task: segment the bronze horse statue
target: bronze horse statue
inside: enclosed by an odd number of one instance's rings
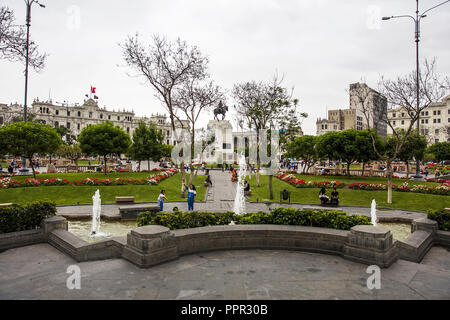
[[[218,107],[217,106],[214,110],[214,118],[219,121],[218,116],[220,113],[222,116],[222,120],[224,120],[226,113],[228,110],[228,106],[224,105],[220,100]]]

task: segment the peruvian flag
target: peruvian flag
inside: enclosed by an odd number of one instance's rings
[[[95,92],[96,88],[97,87],[92,87],[91,85],[91,93],[93,94],[97,93]]]

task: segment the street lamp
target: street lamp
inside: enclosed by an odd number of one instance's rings
[[[421,19],[427,17],[426,13],[433,9],[434,9],[446,3],[450,2],[450,0],[445,1],[426,10],[423,13],[419,14],[419,0],[416,0],[416,16],[414,17],[410,15],[403,15],[386,17],[382,17],[383,21],[389,20],[395,18],[401,18],[406,17],[410,18],[414,21],[415,27],[416,56],[416,90],[417,126],[417,130],[420,135],[420,125],[419,121],[420,115],[420,109],[419,88],[420,84],[419,79],[419,52],[420,30],[420,23]],[[420,161],[416,158],[416,175],[414,176],[414,180],[424,180],[420,172]]]
[[[28,82],[28,77],[29,57],[29,38],[31,22],[31,7],[34,3],[38,4],[41,8],[45,8],[45,5],[44,5],[40,3],[36,0],[24,0],[26,5],[26,19],[27,33],[26,48],[25,79],[25,84],[24,107],[24,120],[26,123],[27,119],[27,104]],[[22,164],[23,162],[22,168],[20,172],[25,175],[28,173],[28,169],[26,167],[26,159],[22,157]]]

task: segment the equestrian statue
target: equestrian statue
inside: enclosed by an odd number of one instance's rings
[[[222,116],[222,120],[224,120],[226,113],[228,110],[228,106],[224,105],[221,100],[218,105],[214,110],[214,119],[219,120],[218,117],[219,114],[223,115]]]

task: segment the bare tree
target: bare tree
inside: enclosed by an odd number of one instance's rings
[[[173,98],[174,90],[193,79],[199,80],[203,79],[207,76],[206,71],[208,58],[203,56],[196,46],[188,46],[186,42],[179,39],[173,42],[168,40],[162,36],[154,35],[152,41],[149,45],[145,45],[139,38],[138,33],[134,36],[130,36],[120,45],[123,51],[123,57],[128,66],[135,70],[136,76],[144,78],[149,85],[156,91],[155,95],[162,103],[164,107],[168,110],[171,121],[172,129],[175,140],[178,140],[177,135],[175,121],[176,115]],[[182,176],[181,196],[184,197],[184,190],[186,183],[186,178],[184,168],[184,162],[180,164]],[[184,124],[180,121],[182,128]]]
[[[261,167],[261,161],[259,153],[260,145],[260,133],[262,129],[275,129],[282,118],[288,113],[290,109],[297,107],[298,100],[292,98],[292,91],[290,92],[285,88],[281,86],[283,80],[274,75],[273,80],[267,83],[254,81],[235,85],[233,89],[233,96],[238,103],[237,112],[240,117],[245,120],[250,129],[256,129],[256,160],[257,164],[256,173],[256,179],[258,187],[260,186],[259,175]],[[269,191],[270,199],[273,199],[272,184],[273,175],[269,175]]]
[[[193,180],[193,175],[194,169],[192,163],[196,155],[195,144],[195,137],[196,123],[201,113],[209,110],[220,101],[224,100],[225,97],[220,88],[211,81],[200,81],[194,78],[190,78],[183,83],[183,86],[176,88],[173,100],[175,109],[176,108],[182,112],[190,122],[190,144],[191,152],[190,163],[191,173],[189,181],[190,185]]]
[[[27,41],[26,32],[24,26],[19,26],[14,24],[15,20],[14,14],[12,10],[5,6],[0,8],[0,59],[5,59],[9,61],[20,61],[25,63],[26,55],[26,49]],[[32,66],[35,71],[40,72],[45,66],[45,61],[47,57],[47,53],[40,53],[38,50],[38,46],[32,41],[30,41],[29,48],[29,65]]]
[[[435,60],[428,62],[426,59],[419,75],[420,88],[419,95],[419,104],[417,107],[417,98],[416,71],[404,76],[399,76],[394,80],[389,80],[382,77],[379,83],[379,89],[382,95],[386,97],[389,108],[400,108],[406,112],[410,119],[407,129],[403,132],[401,128],[395,126],[387,117],[387,113],[381,113],[374,112],[374,106],[377,102],[374,100],[382,98],[372,91],[368,86],[362,85],[355,86],[350,97],[357,105],[364,115],[368,128],[371,133],[373,147],[376,154],[381,160],[386,162],[388,186],[387,203],[392,204],[392,179],[393,173],[392,162],[397,159],[400,151],[414,128],[420,113],[432,103],[441,100],[450,88],[448,78],[443,78],[435,73]],[[382,123],[391,129],[395,139],[392,152],[385,152],[376,147],[376,130]]]

